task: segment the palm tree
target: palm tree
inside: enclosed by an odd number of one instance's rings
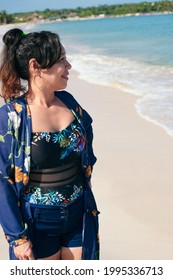
[[[0,23],[3,24],[7,24],[11,22],[12,22],[13,17],[11,16],[13,15],[8,15],[6,11],[4,10],[0,12]]]
[[[7,18],[8,16],[5,10],[1,11],[1,23],[6,24],[7,22]]]

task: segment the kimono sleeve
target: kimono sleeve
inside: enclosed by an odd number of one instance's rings
[[[6,236],[7,241],[9,242],[11,246],[17,246],[19,241],[28,239],[27,230],[23,224],[20,210],[18,200],[19,195],[14,180],[13,148],[13,145],[15,140],[13,135],[12,126],[11,126],[7,108],[5,104],[0,110],[0,223]]]
[[[97,159],[94,153],[93,148],[93,128],[91,123],[86,130],[87,139],[88,145],[88,151],[89,163],[93,169],[94,164],[96,163]]]
[[[90,182],[92,174],[94,164],[96,163],[97,159],[94,153],[93,148],[93,130],[91,122],[92,124],[92,119],[84,109],[83,110],[83,125],[85,133],[86,140],[86,144],[84,152],[82,154],[82,161],[83,171],[85,175],[85,178],[87,182]],[[88,117],[85,117],[86,116]]]
[[[93,146],[93,142],[94,136],[92,123],[93,121],[91,117],[86,110],[83,109],[83,116],[85,129],[86,133],[87,141],[87,150],[89,165],[90,165],[92,169],[95,163],[96,163],[97,159],[94,153]]]

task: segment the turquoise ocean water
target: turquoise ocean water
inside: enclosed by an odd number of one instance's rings
[[[138,96],[135,106],[137,111],[142,117],[163,127],[167,133],[173,136],[173,32],[173,14],[167,15],[133,16],[131,17],[109,18],[90,20],[47,23],[31,26],[32,30],[49,30],[58,33],[67,51],[68,56],[74,70],[78,71],[81,78],[90,82],[101,85],[108,85]],[[0,37],[2,32],[1,28]]]

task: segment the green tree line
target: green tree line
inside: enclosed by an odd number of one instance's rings
[[[42,11],[34,11],[25,13],[21,13],[7,14],[6,11],[0,11],[0,24],[8,23],[12,23],[31,20],[33,13],[39,17],[45,19],[50,19],[48,20],[60,18],[61,19],[65,19],[69,17],[73,17],[77,16],[81,18],[93,16],[97,16],[103,14],[106,16],[115,16],[128,14],[132,14],[141,13],[141,14],[152,13],[173,12],[173,1],[168,1],[164,1],[154,2],[146,2],[131,4],[127,4],[105,5],[101,5],[97,7],[94,6],[85,8],[80,7],[73,9],[56,9],[52,10],[48,9],[48,8]]]

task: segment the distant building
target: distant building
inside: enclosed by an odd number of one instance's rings
[[[37,22],[44,19],[44,17],[36,13],[34,13],[27,18],[28,21]]]

